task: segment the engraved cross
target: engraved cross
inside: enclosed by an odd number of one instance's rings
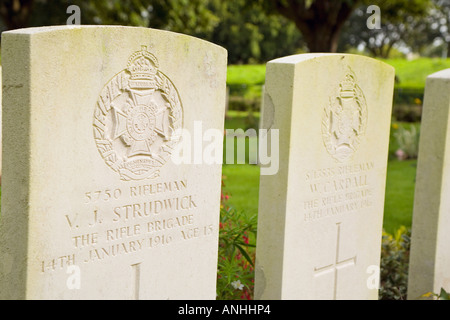
[[[337,287],[338,271],[345,268],[356,265],[356,254],[354,257],[343,260],[339,260],[340,237],[340,224],[342,223],[337,223],[337,241],[336,248],[335,261],[331,264],[326,266],[320,267],[314,267],[314,276],[317,277],[333,272],[334,274],[334,283],[333,296],[333,300],[336,300],[337,291]]]
[[[133,283],[132,296],[134,300],[139,300],[140,290],[140,267],[141,263],[137,263],[132,265],[131,264],[133,276],[132,274],[133,280],[132,278]]]

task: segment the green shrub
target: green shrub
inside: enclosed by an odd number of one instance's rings
[[[397,84],[394,90],[394,105],[403,104],[410,105],[414,105],[419,104],[423,101],[424,97],[424,85],[422,85],[418,87],[414,87],[408,88],[402,87]],[[400,119],[399,119],[399,121],[404,121]]]
[[[400,149],[396,153],[399,160],[412,159],[417,159],[419,150],[419,143],[420,131],[417,126],[413,124],[409,129],[402,126],[398,128],[396,132],[394,132],[394,136]]]
[[[379,296],[380,300],[406,300],[407,296],[407,287],[408,275],[411,231],[405,227],[401,227],[393,236],[383,231],[381,258],[380,283],[381,283]]]
[[[413,104],[397,103],[399,104],[394,104],[392,113],[393,117],[396,121],[405,122],[419,122],[421,121],[422,113],[422,105],[418,103]],[[420,100],[419,99],[415,102],[419,102]]]
[[[257,216],[255,215],[249,217],[233,208],[228,207],[226,203],[229,197],[227,194],[222,193],[222,200],[219,229],[219,247],[218,264],[217,287],[217,300],[249,300],[253,299],[254,287],[254,275],[255,249]]]
[[[259,98],[248,98],[240,96],[230,96],[228,102],[229,106],[228,107],[229,110],[236,111],[244,111],[255,112],[260,110],[261,104],[261,99]]]

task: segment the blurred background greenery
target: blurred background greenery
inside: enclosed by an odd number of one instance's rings
[[[447,57],[450,40],[450,1],[446,0],[237,0],[230,1],[211,0],[1,0],[0,4],[0,31],[27,27],[66,24],[68,16],[66,11],[68,6],[74,4],[81,8],[81,24],[125,25],[157,28],[196,36],[228,48],[230,64],[264,63],[272,58],[309,51],[318,52],[356,52],[382,58],[403,58],[407,56]],[[367,11],[369,5],[379,5],[381,16],[380,29],[368,29],[367,22],[373,15]]]

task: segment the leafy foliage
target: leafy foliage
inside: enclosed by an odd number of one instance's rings
[[[381,300],[406,300],[407,296],[408,273],[409,263],[409,258],[411,238],[411,230],[401,226],[393,236],[383,231],[381,259],[381,267],[380,280],[381,284],[379,296]]]
[[[221,12],[221,18],[220,22],[211,34],[207,35],[206,39],[229,49],[229,61],[231,64],[242,63],[252,63],[270,60],[280,56],[292,54],[302,47],[302,37],[296,28],[294,23],[281,16],[268,14],[259,6],[255,4],[250,6],[248,0],[223,1],[220,7],[216,5],[214,11]]]
[[[431,298],[434,300],[444,300],[449,301],[450,299],[450,294],[443,288],[441,288],[441,290],[439,294],[431,292],[425,294],[420,297],[423,298]]]
[[[450,294],[443,289],[445,288],[441,288],[440,294],[438,295],[438,299],[441,300],[443,300],[450,301]]]
[[[231,64],[262,62],[278,57],[305,51],[343,51],[363,45],[372,55],[386,57],[392,52],[393,46],[400,43],[424,53],[434,40],[439,40],[442,46],[450,45],[450,6],[448,0],[256,0],[223,1],[219,0],[27,0],[2,0],[0,4],[0,29],[13,29],[36,26],[65,24],[68,17],[66,10],[70,4],[78,5],[81,9],[81,24],[106,24],[149,27],[184,33],[205,39],[223,46],[229,50],[229,60]],[[382,26],[380,30],[369,30],[366,26],[366,22],[370,15],[366,11],[368,5],[378,5],[381,9]],[[338,49],[338,38],[342,38],[341,44]]]
[[[398,154],[404,155],[399,160],[411,159],[415,159],[418,157],[419,147],[419,143],[420,131],[416,125],[412,124],[409,129],[402,126],[397,129],[394,133],[394,137],[396,138],[397,143],[399,146]]]
[[[222,205],[220,217],[219,234],[219,252],[218,265],[217,288],[217,299],[221,300],[252,299],[254,288],[254,275],[255,247],[257,216],[255,215],[249,217],[226,205],[228,199],[228,195],[222,193]]]
[[[426,22],[432,7],[432,0],[380,0],[376,1],[370,1],[358,7],[347,23],[341,41],[341,49],[345,46],[349,46],[356,47],[362,44],[370,54],[377,57],[388,58],[393,50],[394,45],[407,43],[417,45],[420,39],[423,35],[430,35],[431,31]],[[366,25],[368,17],[367,12],[367,7],[372,4],[379,5],[381,13],[381,24],[380,29],[368,29]],[[433,42],[427,38],[425,42]],[[353,32],[357,30],[360,32]]]
[[[211,32],[217,25],[219,21],[219,12],[214,12],[210,9],[211,3],[216,0],[98,0],[94,1],[81,1],[80,4],[86,14],[86,19],[94,21],[98,24],[114,24],[149,27],[162,29],[194,35],[199,35]]]

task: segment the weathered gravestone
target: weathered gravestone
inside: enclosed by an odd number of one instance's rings
[[[170,154],[181,145],[193,143],[181,138],[181,128],[191,133],[199,122],[204,130],[213,129],[223,132],[225,103],[226,50],[210,43],[184,35],[144,28],[120,27],[67,26],[17,30],[2,35],[2,50],[4,101],[4,168],[0,238],[0,297],[19,299],[215,299],[221,178],[221,164],[175,164]],[[209,143],[222,150],[222,139]]]
[[[2,91],[0,88],[0,186],[1,184],[1,173],[2,165],[1,167],[2,159],[2,147],[1,149],[2,133],[1,127],[2,121]],[[1,89],[2,79],[1,70],[2,70],[0,66],[0,87]]]
[[[408,299],[417,299],[428,292],[439,293],[442,288],[450,291],[450,177],[450,156],[448,147],[450,140],[449,119],[450,111],[450,68],[432,75],[427,78],[422,119],[419,154],[416,180],[414,210],[413,215],[411,249],[408,282]]]
[[[338,54],[308,54],[285,57],[271,61],[267,64],[263,117],[263,127],[279,131],[279,169],[278,174],[261,176],[256,264],[255,296],[260,299],[376,299],[381,245],[384,198],[394,78],[393,68],[381,62],[361,56]]]

